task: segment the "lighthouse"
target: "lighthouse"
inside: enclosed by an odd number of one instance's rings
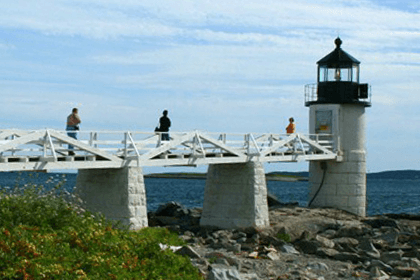
[[[342,40],[338,37],[335,41],[336,46],[333,51],[317,62],[317,85],[305,85],[305,106],[309,107],[309,128],[312,136],[326,143],[330,143],[331,147],[337,154],[337,159],[328,161],[311,161],[309,167],[309,184],[310,190],[308,207],[329,207],[341,209],[360,216],[366,216],[366,125],[365,108],[371,107],[371,98],[368,84],[359,83],[360,67],[360,62],[341,48]]]

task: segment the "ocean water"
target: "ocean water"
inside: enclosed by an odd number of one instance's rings
[[[367,199],[368,203],[367,216],[378,215],[388,213],[407,213],[420,214],[420,180],[367,179]],[[202,207],[205,185],[205,179],[179,179],[157,178],[145,178],[146,194],[148,211],[155,211],[162,204],[172,201],[176,201],[188,208],[198,207]],[[63,183],[65,188],[71,192],[76,182],[76,174],[44,173],[16,172],[0,172],[0,188],[10,188],[19,185],[32,184],[43,185],[48,188],[56,186],[59,183]],[[267,181],[268,192],[276,197],[283,203],[292,202],[298,202],[300,206],[307,206],[308,200],[308,182],[295,182]]]

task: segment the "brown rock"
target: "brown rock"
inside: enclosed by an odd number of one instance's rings
[[[400,261],[402,257],[403,252],[401,251],[393,251],[389,252],[386,252],[381,255],[381,261],[388,263],[392,261]]]
[[[333,242],[340,245],[344,245],[344,244],[348,245],[352,247],[354,247],[358,246],[359,242],[358,240],[353,238],[347,237],[340,237],[342,238],[337,238],[333,239]]]
[[[363,227],[359,225],[360,226],[346,226],[339,229],[336,234],[337,234],[338,237],[358,237],[362,236],[365,232],[364,228]]]
[[[295,245],[299,250],[306,254],[314,254],[316,253],[318,249],[322,247],[320,242],[318,241],[301,240],[301,241],[296,242]]]
[[[358,255],[359,254],[346,252],[342,252],[333,256],[334,259],[342,261],[351,261],[352,263],[356,263],[364,261],[365,259]]]
[[[319,235],[318,234],[315,238],[315,240],[319,241],[323,247],[330,248],[334,248],[335,244],[334,242],[327,238],[323,237]]]
[[[316,252],[316,256],[317,255],[321,257],[327,257],[332,258],[339,253],[337,250],[329,248],[318,248]]]
[[[370,258],[379,259],[380,257],[380,253],[374,246],[370,240],[366,239],[364,239],[359,245],[358,247],[362,252],[364,254]]]
[[[417,269],[410,267],[395,267],[393,272],[393,276],[394,275],[398,277],[402,277],[406,278],[411,277],[418,271]]]
[[[271,260],[275,261],[280,259],[278,253],[274,252],[270,252],[267,254],[267,258]]]

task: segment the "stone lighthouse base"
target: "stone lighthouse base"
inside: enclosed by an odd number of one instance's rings
[[[309,197],[310,200],[314,199],[310,207],[332,207],[346,211],[362,217],[366,216],[366,183],[365,162],[361,159],[365,158],[364,151],[352,151],[348,156],[346,162],[335,162],[331,161],[321,164],[318,162],[310,162],[310,174],[309,183],[311,191]]]

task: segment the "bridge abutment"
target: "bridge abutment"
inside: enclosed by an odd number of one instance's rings
[[[130,229],[136,230],[148,226],[145,186],[143,177],[142,168],[138,167],[126,167],[117,169],[79,169],[76,184],[76,192],[84,202],[86,207],[93,212],[100,212],[108,219],[120,221],[126,225],[130,225]]]
[[[267,189],[264,169],[261,162],[249,162],[247,163],[225,164],[215,164],[209,165],[203,204],[203,211],[200,223],[201,226],[214,226],[222,228],[243,228],[252,227],[261,228],[269,226],[268,208],[267,201]]]

